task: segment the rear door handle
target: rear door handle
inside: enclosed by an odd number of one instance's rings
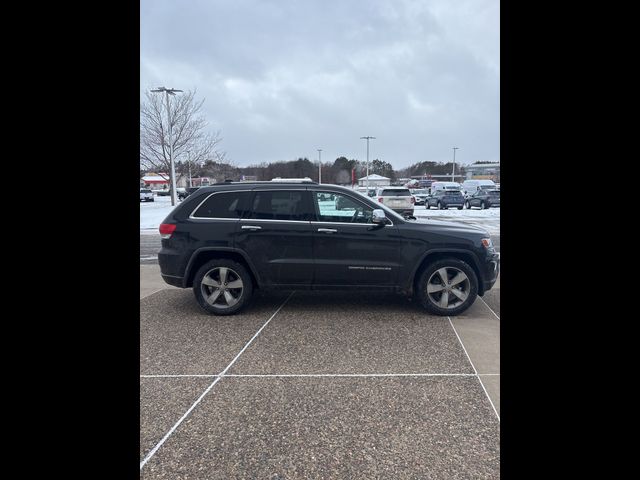
[[[240,228],[242,229],[251,230],[253,231],[262,229],[260,228],[262,227],[258,226],[245,225]]]
[[[318,232],[327,233],[337,233],[337,230],[335,229],[324,228],[320,228],[319,227]]]

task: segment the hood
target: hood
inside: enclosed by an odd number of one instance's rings
[[[480,227],[475,226],[459,222],[448,222],[444,221],[427,219],[428,220],[419,222],[417,221],[407,222],[418,229],[429,227],[429,231],[434,232],[434,226],[436,231],[439,231],[444,234],[455,234],[459,233],[474,234],[480,234],[488,238],[490,237],[488,231]]]

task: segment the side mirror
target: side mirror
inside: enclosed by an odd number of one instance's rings
[[[387,223],[387,219],[383,209],[374,209],[372,213],[372,223],[377,224],[383,225]]]

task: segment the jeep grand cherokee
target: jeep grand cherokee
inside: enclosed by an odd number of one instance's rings
[[[223,184],[199,188],[174,209],[160,226],[162,247],[157,257],[165,283],[184,288],[193,288],[196,300],[205,311],[218,315],[234,314],[247,305],[255,289],[365,289],[369,291],[392,291],[415,297],[428,312],[439,315],[455,315],[462,312],[494,285],[499,271],[499,255],[495,252],[489,234],[483,229],[462,224],[428,220],[425,224],[405,219],[386,206],[344,187],[312,183],[243,182]]]

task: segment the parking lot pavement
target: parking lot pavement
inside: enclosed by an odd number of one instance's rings
[[[201,377],[181,377],[179,378],[141,378],[140,391],[140,459],[155,446],[196,400],[211,382],[211,378]]]
[[[392,294],[371,294],[359,292],[306,292],[298,291],[281,311],[277,318],[243,354],[229,373],[251,374],[384,373],[474,373],[453,331],[445,318],[426,315],[419,305],[401,296]]]
[[[141,478],[495,478],[499,478],[499,319],[480,298],[465,315],[450,318],[426,315],[417,305],[398,295],[354,292],[284,292],[258,295],[251,306],[236,316],[222,317],[207,316],[197,305],[191,291],[167,288],[140,299],[141,341]],[[499,280],[494,300],[499,300]]]
[[[165,283],[160,274],[160,269],[158,264],[152,265],[146,265],[140,264],[140,299],[141,299],[161,290],[166,289],[175,289],[178,287],[174,287]]]
[[[258,295],[250,308],[236,315],[215,317],[204,313],[197,304],[190,289],[161,290],[145,298],[140,301],[140,370],[143,375],[165,374],[196,375],[219,374],[243,346],[287,297],[287,293],[274,293],[268,296]]]
[[[217,385],[215,393],[207,396],[146,465],[140,474],[143,479],[203,478],[216,479],[241,478],[499,478],[499,424],[476,379],[472,377],[370,378],[305,378],[227,377]]]

